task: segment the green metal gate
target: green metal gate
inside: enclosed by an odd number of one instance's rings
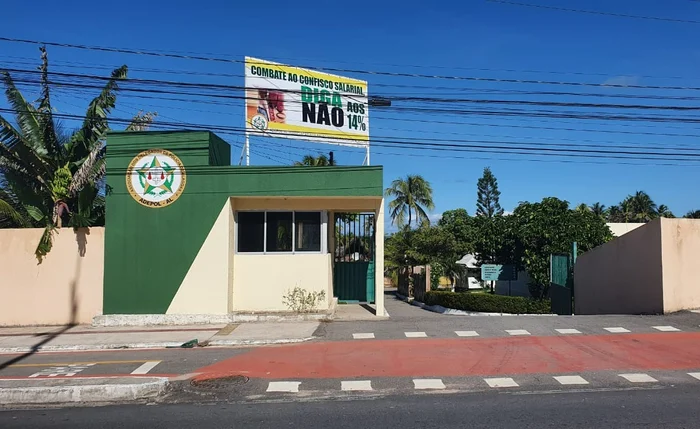
[[[567,254],[552,254],[550,257],[550,283],[549,294],[551,302],[551,309],[552,313],[560,315],[573,315],[573,309],[574,288],[573,279],[573,272],[577,250],[576,243],[573,244],[573,255]]]
[[[338,302],[375,302],[375,219],[374,214],[362,213],[336,213],[334,220],[334,272],[333,277],[334,296],[338,298]]]

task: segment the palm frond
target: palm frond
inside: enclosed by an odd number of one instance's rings
[[[5,88],[5,93],[8,101],[15,113],[16,121],[22,131],[25,142],[29,143],[32,149],[40,155],[45,155],[42,140],[42,134],[41,127],[37,119],[38,115],[36,110],[32,104],[26,101],[20,91],[16,87],[10,74],[6,72],[1,72],[3,81]]]
[[[40,47],[41,53],[42,64],[40,68],[41,74],[41,97],[39,101],[37,120],[40,126],[43,145],[46,153],[50,155],[48,159],[56,161],[58,166],[62,162],[57,155],[62,154],[64,149],[57,136],[53,118],[50,97],[50,88],[48,76],[48,54],[44,46]]]
[[[154,121],[156,116],[157,116],[157,112],[149,112],[143,113],[139,111],[132,119],[128,126],[126,127],[125,131],[146,131]]]
[[[21,227],[26,227],[30,224],[27,220],[16,208],[16,202],[12,201],[10,195],[9,196],[5,190],[0,189],[0,226],[2,226],[3,221],[3,217],[9,221],[10,225],[14,224],[14,226]]]
[[[88,107],[83,124],[80,130],[75,133],[71,139],[70,145],[72,152],[72,159],[81,159],[86,156],[103,140],[108,129],[108,123],[107,116],[115,106],[118,87],[117,81],[125,79],[127,75],[127,68],[125,65],[113,71],[111,77],[99,95],[92,100]]]
[[[104,157],[106,153],[106,147],[104,144],[103,146],[94,148],[88,155],[78,169],[73,175],[68,191],[70,197],[74,197],[78,192],[80,190],[89,184],[98,182],[105,172],[105,166]]]

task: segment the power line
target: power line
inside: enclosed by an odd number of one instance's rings
[[[486,0],[490,2],[534,8],[580,13],[617,17],[638,19],[671,22],[681,23],[700,24],[700,21],[672,18],[636,15],[618,13],[587,10],[565,8],[554,6],[534,4],[509,1],[505,0]]]
[[[494,78],[465,76],[452,76],[383,71],[376,71],[327,67],[288,66],[296,68],[307,68],[332,72],[343,72],[360,74],[418,78],[439,79],[457,81],[470,81],[504,83],[557,85],[624,88],[678,90],[700,90],[698,87],[662,86],[594,83],[588,82],[573,82],[538,80]],[[0,41],[12,42],[39,45],[54,46],[77,49],[129,54],[205,61],[243,64],[245,60],[200,56],[202,55],[187,55],[147,50],[139,50],[111,47],[53,42],[4,37],[0,37]],[[255,60],[250,63],[255,64]],[[258,63],[262,65],[267,63]]]

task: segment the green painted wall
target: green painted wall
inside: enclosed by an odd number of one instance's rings
[[[382,196],[382,167],[230,167],[230,146],[211,132],[187,132],[137,132],[109,134],[107,141],[107,199],[103,312],[107,314],[161,314],[165,313],[228,197],[235,196]],[[161,208],[148,208],[136,202],[126,190],[125,173],[130,161],[142,151],[149,149],[166,149],[179,157],[185,166],[187,181],[183,194],[171,205]]]

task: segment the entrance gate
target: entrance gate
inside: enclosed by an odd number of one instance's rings
[[[371,303],[375,301],[375,216],[371,213],[336,213],[334,219],[334,253],[333,282],[334,296],[338,298],[338,302],[366,302]]]
[[[574,292],[573,271],[576,258],[577,248],[576,243],[573,244],[573,255],[569,254],[552,254],[550,257],[550,286],[549,293],[551,301],[551,312],[560,315],[573,315],[573,302]]]

